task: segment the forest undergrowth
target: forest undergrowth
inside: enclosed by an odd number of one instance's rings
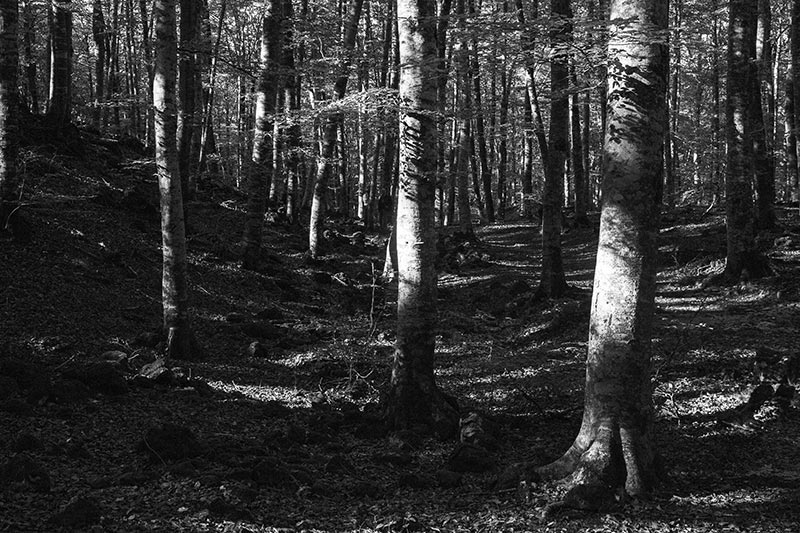
[[[535,296],[539,258],[537,225],[522,221],[479,227],[478,242],[453,247],[442,238],[436,379],[459,402],[463,414],[478,413],[488,436],[481,450],[408,433],[389,434],[381,424],[380,403],[391,369],[395,296],[392,284],[380,282],[385,237],[345,220],[330,221],[329,254],[319,261],[307,261],[305,231],[272,221],[265,226],[266,260],[258,273],[238,268],[244,198],[233,189],[207,183],[199,199],[189,204],[189,243],[193,322],[203,359],[162,364],[156,331],[160,322],[160,236],[153,162],[124,147],[87,143],[78,154],[27,151],[23,195],[31,240],[17,244],[2,234],[0,336],[0,531],[477,531],[794,532],[800,528],[800,468],[796,459],[800,421],[796,399],[770,395],[755,406],[752,393],[760,383],[795,381],[800,298],[800,220],[796,209],[781,209],[781,228],[761,239],[777,273],[774,277],[723,288],[705,282],[723,267],[725,243],[723,213],[687,208],[667,212],[662,233],[655,339],[654,383],[658,442],[666,476],[651,501],[619,501],[601,514],[549,507],[564,492],[558,483],[503,485],[503,468],[517,462],[547,463],[570,445],[579,425],[597,227],[569,229],[564,236],[564,257],[572,290],[562,301],[538,301]]]

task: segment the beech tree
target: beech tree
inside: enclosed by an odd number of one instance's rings
[[[752,91],[757,85],[754,78],[758,74],[753,65],[755,59],[756,39],[757,2],[750,0],[730,0],[729,9],[726,130],[727,138],[726,205],[727,251],[724,277],[734,283],[744,276],[751,279],[761,277],[769,273],[770,269],[766,259],[758,250],[755,239],[755,213],[752,182],[753,170],[753,98]]]
[[[567,44],[570,38],[572,14],[568,0],[551,0],[551,9],[554,22],[551,31],[551,45],[552,49],[550,62],[551,94],[551,111],[545,180],[542,202],[542,262],[539,293],[545,297],[556,298],[564,294],[567,288],[561,252],[561,237],[562,227],[561,218],[566,159],[569,146],[569,109],[568,100],[569,76]]]
[[[663,139],[667,127],[665,99],[668,70],[668,50],[666,34],[668,16],[666,3],[659,0],[612,0],[610,8],[610,37],[608,47],[608,128],[605,139],[602,213],[591,309],[583,418],[581,427],[573,444],[560,459],[539,469],[539,473],[548,478],[561,478],[571,474],[572,487],[565,498],[566,502],[586,507],[601,507],[621,486],[631,496],[648,494],[657,478],[656,451],[653,435],[654,420],[650,374],[650,343],[654,308],[657,240],[663,173]]]
[[[389,394],[387,415],[390,425],[396,429],[417,429],[424,427],[446,437],[455,431],[458,419],[456,409],[438,387],[433,374],[437,309],[437,293],[435,205],[437,159],[435,111],[437,107],[436,5],[434,0],[398,0],[397,8],[401,67],[399,91],[400,103],[400,177],[396,226],[398,261],[397,336]]]
[[[72,41],[72,17],[71,4],[69,0],[54,0],[53,5],[54,10],[51,41],[50,80],[48,115],[57,129],[61,129],[70,123],[72,111],[72,58],[73,54]]]
[[[14,0],[2,2],[0,9],[0,204],[0,231],[6,228],[11,228],[17,238],[17,224],[15,218],[19,216],[17,210],[18,192],[17,159],[18,153],[18,97],[17,87],[19,58],[17,42],[18,2]]]
[[[176,139],[177,127],[177,109],[175,99],[177,56],[175,0],[156,0],[154,4],[156,39],[155,74],[153,88],[153,100],[155,120],[155,154],[160,195],[161,224],[163,261],[162,282],[163,325],[167,340],[166,354],[171,358],[186,359],[191,357],[192,342],[189,315],[186,246],[183,204],[179,171]]]
[[[273,139],[273,115],[276,109],[280,39],[280,14],[281,4],[280,0],[272,0],[266,3],[262,24],[260,64],[260,71],[257,89],[255,132],[252,159],[255,164],[249,175],[247,185],[247,214],[243,239],[245,248],[242,267],[250,269],[258,268],[260,261],[263,221],[266,209],[267,185],[272,176],[274,168]]]

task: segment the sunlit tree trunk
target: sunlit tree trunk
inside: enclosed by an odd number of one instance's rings
[[[599,508],[621,487],[631,496],[644,495],[651,490],[657,477],[655,445],[653,438],[654,417],[650,376],[650,345],[654,307],[658,225],[663,175],[663,140],[667,127],[665,103],[669,48],[663,43],[668,17],[666,3],[658,0],[612,0],[608,72],[608,129],[605,141],[604,191],[589,333],[584,412],[581,428],[572,446],[562,458],[538,470],[545,477],[558,478],[571,475],[571,488],[564,501],[590,509]]]
[[[155,121],[156,162],[161,202],[161,223],[163,264],[162,287],[163,320],[164,332],[167,337],[167,353],[169,357],[187,359],[191,357],[192,337],[190,329],[187,272],[186,245],[180,177],[178,169],[176,138],[177,126],[177,111],[175,99],[175,89],[177,57],[175,0],[156,0],[154,5],[156,33],[156,54],[153,98]]]
[[[398,0],[401,75],[400,80],[400,181],[398,195],[397,236],[398,262],[398,303],[397,336],[388,402],[387,417],[390,425],[396,429],[426,430],[444,436],[451,436],[457,428],[457,413],[438,388],[433,373],[437,310],[436,233],[434,211],[434,198],[436,186],[436,124],[434,114],[437,108],[437,94],[435,24],[436,7],[434,0]]]
[[[573,93],[571,97],[570,122],[571,148],[570,152],[574,179],[574,195],[575,223],[581,225],[587,225],[587,201],[588,191],[586,173],[589,169],[584,167],[584,150],[583,146],[581,116],[582,106],[580,101],[581,95]],[[570,68],[573,86],[577,87],[577,78],[573,64]]]
[[[521,179],[522,197],[520,204],[520,216],[525,219],[529,219],[534,215],[533,202],[533,170],[534,142],[533,121],[530,97],[530,92],[527,86],[528,80],[523,90],[524,107],[523,111],[525,134],[523,149],[523,167]]]
[[[753,91],[755,84],[753,79],[757,74],[753,65],[756,49],[757,2],[753,0],[731,0],[729,6],[726,134],[727,138],[726,207],[727,249],[725,277],[733,283],[744,277],[751,279],[762,277],[770,271],[768,264],[757,248],[755,240],[755,215],[752,184],[753,168]]]
[[[259,269],[260,262],[263,222],[266,209],[267,187],[274,169],[273,138],[273,115],[276,109],[280,39],[280,0],[272,0],[266,4],[262,25],[260,57],[260,71],[257,90],[255,135],[252,155],[253,167],[249,172],[247,186],[247,212],[243,240],[244,244],[243,269]]]
[[[542,296],[549,298],[557,298],[563,295],[567,288],[561,252],[561,234],[562,228],[561,215],[565,174],[565,167],[569,144],[569,114],[568,93],[569,85],[568,54],[566,47],[570,39],[572,14],[568,0],[551,0],[551,8],[554,25],[550,32],[552,52],[550,63],[551,97],[548,154],[542,203],[542,264],[539,291]]]
[[[72,41],[72,17],[71,4],[69,0],[53,0],[54,15],[51,40],[50,81],[48,116],[52,123],[59,131],[71,122],[72,74],[72,58],[73,54]]]
[[[139,0],[139,6],[140,16],[142,20],[142,45],[145,64],[148,77],[147,86],[148,84],[148,92],[152,94],[152,89],[154,78],[154,69],[150,39],[150,22],[148,14],[148,4],[147,0]],[[152,108],[149,105],[146,112],[145,143],[145,147],[151,147],[153,142],[154,128],[154,117]]]

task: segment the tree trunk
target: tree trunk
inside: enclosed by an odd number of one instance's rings
[[[507,184],[508,162],[508,118],[509,102],[511,87],[511,77],[507,70],[506,65],[502,65],[501,79],[500,78],[502,89],[500,105],[499,122],[500,129],[499,136],[500,140],[498,146],[498,174],[497,195],[498,199],[497,218],[501,220],[505,220],[507,201],[507,196],[506,192]]]
[[[188,297],[186,246],[180,178],[178,168],[176,139],[177,127],[177,112],[175,100],[175,85],[177,57],[175,0],[156,0],[154,6],[156,17],[156,73],[153,90],[155,117],[156,160],[161,203],[161,222],[163,261],[162,292],[164,333],[167,337],[167,355],[172,358],[187,359],[191,357],[192,337],[190,327]]]
[[[752,68],[755,69],[751,99],[753,142],[757,207],[756,221],[759,229],[770,229],[775,227],[777,221],[774,207],[775,197],[775,167],[772,149],[774,99],[772,89],[772,65],[771,20],[769,0],[758,0],[758,20],[756,46],[756,61]]]
[[[533,201],[533,159],[534,137],[532,112],[530,98],[530,92],[527,85],[531,81],[527,79],[527,84],[523,89],[524,97],[524,106],[523,110],[525,139],[524,140],[522,186],[522,197],[520,203],[520,216],[524,219],[530,219],[534,216]]]
[[[570,112],[571,130],[571,157],[574,180],[574,202],[575,223],[582,226],[588,226],[587,209],[587,195],[588,191],[586,173],[584,166],[583,132],[581,122],[581,113],[582,107],[579,93],[575,92],[571,95],[572,103]],[[570,66],[573,87],[577,87],[578,82],[574,65]]]
[[[3,2],[0,8],[0,232],[10,228],[16,239],[18,235],[16,229],[19,225],[18,202],[18,184],[17,161],[19,146],[19,135],[18,122],[19,108],[17,87],[19,58],[17,42],[18,4],[15,0]]]
[[[526,67],[529,83],[528,87],[529,93],[529,99],[532,107],[533,125],[545,173],[549,160],[547,139],[545,133],[544,125],[538,99],[538,95],[535,77],[535,28],[532,23],[538,19],[538,0],[532,0],[532,17],[531,25],[527,24],[522,0],[515,0],[518,22],[523,30],[521,33],[522,47],[526,60]]]
[[[757,249],[754,230],[755,216],[752,196],[753,154],[752,105],[755,70],[751,65],[755,58],[757,3],[751,0],[730,0],[729,9],[726,134],[727,138],[726,205],[727,249],[725,276],[729,282],[738,282],[743,276],[753,280],[771,272],[767,262]]]
[[[105,46],[106,42],[106,29],[101,0],[94,0],[93,4],[92,19],[92,30],[93,38],[97,51],[95,66],[95,98],[93,114],[93,118],[94,126],[99,129],[102,127],[101,120],[101,108],[104,98],[105,74],[106,50]]]
[[[609,65],[608,131],[605,142],[604,194],[593,294],[586,376],[585,403],[581,428],[572,446],[562,458],[538,470],[544,477],[557,478],[572,474],[570,490],[565,497],[565,503],[587,509],[604,509],[619,487],[633,496],[645,495],[651,490],[657,477],[653,424],[652,388],[650,380],[650,344],[654,307],[659,209],[663,176],[663,140],[667,125],[665,96],[668,71],[668,48],[662,39],[654,39],[654,32],[666,31],[668,16],[666,3],[658,0],[611,0],[611,34],[608,47]]]
[[[147,0],[139,0],[140,15],[142,20],[142,45],[145,63],[148,76],[148,88],[151,93],[154,79],[154,68],[152,58],[152,52],[150,42],[151,41],[149,19],[147,7]],[[152,146],[154,125],[154,117],[152,108],[148,106],[145,133],[145,146],[148,147]]]
[[[673,25],[674,32],[672,36],[674,40],[673,47],[674,53],[672,58],[672,78],[669,87],[670,98],[669,103],[669,117],[670,129],[665,141],[665,167],[666,172],[665,187],[665,198],[668,205],[674,206],[680,191],[677,154],[675,144],[678,134],[678,118],[680,113],[679,104],[681,72],[681,51],[683,0],[676,0],[675,5],[675,15]]]
[[[265,12],[262,22],[262,29],[260,59],[260,71],[257,90],[255,138],[252,155],[253,167],[248,174],[247,195],[247,214],[243,239],[244,244],[243,269],[258,269],[260,265],[263,220],[266,209],[267,185],[273,172],[274,161],[273,146],[273,115],[275,111],[277,98],[281,16],[280,11],[280,0],[272,0],[265,5]]]
[[[800,130],[800,80],[797,79],[800,75],[800,0],[792,0],[791,6],[790,40],[790,66],[787,76],[787,98],[789,102],[786,112],[788,145],[787,154],[790,175],[792,179],[794,198],[795,202],[800,202],[800,142],[798,142],[798,130]]]
[[[400,181],[398,195],[397,235],[398,257],[398,298],[397,336],[387,409],[388,423],[395,429],[421,430],[435,433],[442,437],[452,436],[457,428],[457,413],[436,384],[433,370],[437,311],[436,232],[434,216],[434,200],[436,180],[436,124],[434,116],[437,106],[435,4],[433,0],[399,0],[397,12],[399,22],[401,75],[400,80]]]
[[[198,87],[201,81],[199,74],[198,49],[200,34],[199,14],[200,10],[199,0],[180,0],[180,48],[179,71],[179,105],[178,132],[179,168],[185,199],[193,199],[195,191],[194,174],[192,165],[196,158],[194,138],[196,134],[196,122],[199,117]]]
[[[326,194],[337,135],[337,128],[343,127],[343,115],[341,111],[335,111],[328,114],[323,130],[321,153],[319,158],[311,210],[309,228],[309,255],[313,258],[317,258],[322,253],[321,242],[325,211]],[[340,100],[345,96],[353,48],[354,50],[361,12],[364,0],[353,0],[348,12],[350,17],[344,29],[343,43],[344,55],[341,59],[339,72],[334,87],[334,100]]]
[[[568,52],[567,47],[570,41],[572,12],[568,0],[551,0],[551,8],[554,25],[550,32],[552,52],[550,63],[551,67],[551,105],[548,154],[542,203],[542,265],[539,289],[539,293],[546,298],[557,298],[563,295],[567,288],[561,253],[561,236],[562,226],[561,219],[566,158],[569,144],[569,115],[568,92],[569,87]]]
[[[51,66],[48,117],[58,132],[71,123],[72,71],[72,18],[71,3],[67,0],[54,0],[54,15],[51,40]]]

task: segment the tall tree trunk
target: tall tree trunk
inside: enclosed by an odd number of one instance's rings
[[[183,220],[181,185],[178,169],[176,138],[177,128],[175,96],[175,89],[177,54],[175,0],[155,0],[154,8],[156,17],[156,73],[153,90],[155,117],[156,160],[161,203],[161,220],[163,263],[162,285],[163,325],[167,340],[167,355],[172,358],[187,359],[191,357],[192,337],[190,327],[185,231]]]
[[[11,230],[16,240],[25,237],[17,230],[22,226],[18,210],[19,205],[17,161],[19,145],[19,131],[18,124],[19,106],[17,90],[19,58],[17,40],[18,4],[16,0],[11,0],[2,3],[0,7],[0,233],[7,229]]]
[[[669,88],[670,97],[669,102],[669,112],[670,130],[665,140],[665,165],[666,169],[665,188],[665,195],[667,204],[673,207],[680,192],[677,153],[675,145],[678,134],[678,119],[680,112],[679,106],[681,71],[681,61],[683,0],[674,0],[674,6],[675,12],[673,24],[673,40],[672,47],[674,51],[672,55],[672,77]]]
[[[69,0],[54,0],[53,6],[55,11],[54,15],[51,40],[51,66],[48,116],[55,128],[60,131],[71,122],[72,70],[72,17],[71,4]]]
[[[507,201],[507,184],[508,162],[508,117],[509,103],[511,88],[511,77],[507,70],[506,65],[502,65],[501,77],[500,78],[502,89],[500,104],[499,123],[500,128],[498,150],[498,176],[497,195],[498,199],[497,218],[501,220],[505,220]]]
[[[473,102],[475,113],[476,136],[475,140],[478,151],[478,160],[480,164],[480,173],[483,186],[484,206],[487,219],[490,223],[495,221],[494,203],[492,189],[492,173],[489,167],[487,148],[487,137],[483,111],[480,66],[479,58],[478,41],[473,38],[470,72],[473,88]],[[476,13],[473,0],[468,0],[469,13],[473,18]]]
[[[752,106],[755,70],[752,65],[755,58],[757,3],[752,0],[731,0],[729,7],[726,134],[727,139],[726,206],[727,250],[725,276],[730,282],[736,282],[744,276],[750,279],[761,277],[771,271],[756,245],[754,228],[755,216],[753,201],[752,177],[753,173],[752,159],[753,155]]]
[[[284,96],[285,114],[288,118],[289,123],[285,126],[283,134],[285,141],[285,154],[284,167],[287,173],[286,210],[286,217],[292,225],[298,221],[296,211],[298,201],[297,193],[302,172],[302,132],[298,117],[293,116],[300,110],[300,78],[295,66],[295,33],[293,28],[294,14],[292,0],[283,0],[283,16],[288,23],[283,26],[281,61],[284,74]]]
[[[787,148],[787,159],[792,182],[795,202],[800,202],[800,142],[797,137],[800,130],[800,81],[797,77],[800,77],[800,0],[792,0],[791,7],[790,38],[790,65],[787,75],[787,97],[788,105],[786,106],[788,147]]]
[[[528,80],[529,99],[532,107],[533,127],[538,144],[543,166],[546,174],[549,159],[548,150],[548,144],[538,98],[538,94],[535,76],[535,41],[536,31],[533,24],[538,18],[538,0],[532,0],[532,14],[530,24],[527,24],[522,0],[514,0],[517,13],[517,19],[522,29],[521,34],[522,47],[525,57]]]
[[[102,0],[94,0],[93,4],[92,19],[92,30],[93,38],[97,51],[95,66],[95,98],[93,114],[93,118],[94,126],[99,129],[102,127],[101,120],[101,109],[104,99],[106,51],[105,45],[107,40],[105,21],[102,9]]]
[[[542,262],[539,292],[542,296],[549,298],[557,298],[563,295],[567,287],[561,252],[561,236],[562,226],[561,219],[566,158],[569,144],[569,114],[568,93],[569,85],[568,52],[566,48],[570,40],[572,14],[568,0],[551,0],[553,27],[550,31],[551,47],[551,107],[549,133],[548,155],[542,204]]]
[[[540,469],[542,476],[559,478],[571,474],[571,487],[564,500],[566,505],[580,505],[585,509],[605,509],[619,488],[633,496],[647,495],[657,479],[656,452],[653,434],[654,417],[650,376],[650,347],[654,307],[659,209],[663,176],[662,155],[667,122],[665,101],[668,72],[668,47],[653,34],[666,31],[668,16],[666,3],[658,0],[612,0],[608,79],[609,83],[608,132],[606,136],[603,205],[592,301],[583,420],[577,438],[562,458]]]
[[[198,48],[200,33],[200,0],[180,0],[180,48],[179,71],[179,105],[178,132],[179,168],[185,199],[193,199],[195,191],[194,174],[192,165],[196,160],[196,153],[193,153],[197,121],[199,117],[200,103],[197,99],[199,86],[201,81],[199,73]]]
[[[520,216],[525,219],[529,219],[533,217],[534,213],[533,204],[533,165],[534,143],[533,121],[529,90],[527,85],[531,80],[527,80],[526,86],[523,88],[524,98],[524,106],[523,110],[524,122],[524,140],[522,186],[522,196],[520,204],[521,207]]]
[[[774,207],[775,197],[775,166],[772,148],[774,101],[772,86],[772,64],[771,19],[769,0],[758,0],[758,20],[756,44],[756,61],[754,65],[753,86],[751,98],[752,114],[750,118],[752,122],[755,177],[757,200],[757,212],[756,219],[758,227],[762,229],[773,229],[777,221]]]
[[[35,21],[33,0],[22,0],[20,4],[22,10],[23,22],[23,56],[22,61],[25,74],[25,84],[29,107],[33,114],[38,114],[40,111],[39,94],[37,80],[37,61],[33,51],[35,43]]]
[[[712,97],[713,109],[711,115],[713,167],[712,171],[713,175],[713,186],[715,198],[721,195],[724,186],[721,168],[721,143],[722,133],[720,115],[721,104],[720,77],[721,77],[720,68],[719,19],[717,13],[717,4],[718,0],[714,0],[713,9],[712,42]]]
[[[437,311],[436,232],[434,216],[434,199],[436,180],[436,125],[434,115],[437,108],[437,94],[435,24],[435,4],[433,0],[399,0],[397,13],[399,22],[401,75],[400,80],[400,184],[398,194],[397,239],[398,255],[398,297],[397,336],[387,409],[388,423],[395,429],[417,429],[421,426],[443,437],[453,436],[457,427],[457,413],[437,386],[433,371]]]
[[[584,165],[584,154],[582,134],[581,115],[582,106],[579,93],[575,92],[571,95],[572,103],[570,112],[571,130],[571,156],[574,184],[575,204],[574,202],[575,223],[582,226],[588,225],[587,210],[587,199],[588,191],[586,175]],[[578,82],[573,63],[570,68],[573,86],[578,87]],[[576,61],[573,55],[572,61]]]
[[[273,172],[274,163],[273,144],[273,115],[276,109],[278,82],[278,70],[280,50],[281,0],[272,0],[266,4],[262,25],[260,60],[260,71],[257,90],[255,136],[252,155],[253,167],[249,172],[247,187],[247,216],[245,222],[243,268],[257,270],[260,266],[263,220],[266,209],[267,185]]]
[[[150,43],[151,39],[150,32],[150,20],[148,14],[147,0],[139,0],[139,6],[140,14],[142,21],[142,45],[145,64],[148,76],[148,89],[151,94],[154,80],[154,68]],[[148,106],[146,122],[145,144],[146,148],[152,146],[153,141],[154,121],[153,109]]]
[[[319,158],[310,217],[309,230],[309,255],[313,258],[317,258],[322,253],[321,242],[325,211],[326,193],[333,157],[338,128],[343,126],[343,113],[337,110],[329,113],[324,122],[321,152]],[[353,50],[355,46],[358,27],[363,4],[363,0],[353,0],[349,9],[349,18],[344,28],[343,47],[344,56],[341,60],[338,74],[334,86],[334,100],[340,100],[345,96]]]

